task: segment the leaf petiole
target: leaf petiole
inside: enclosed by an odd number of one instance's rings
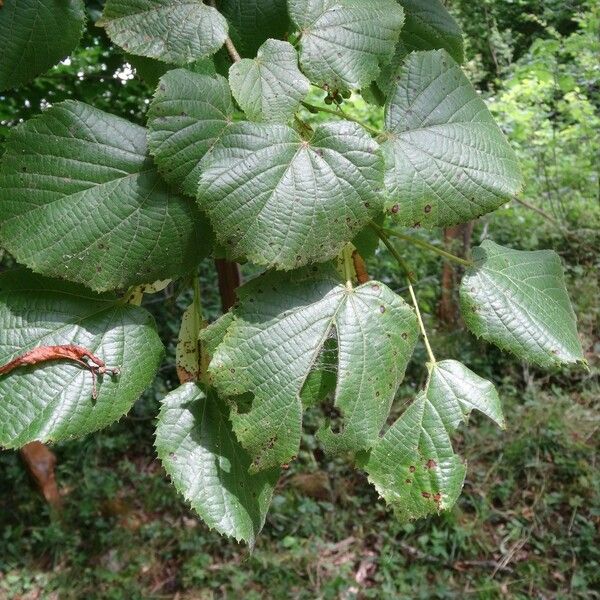
[[[381,132],[365,124],[359,120],[351,116],[346,113],[338,106],[338,110],[331,109],[321,106],[313,105],[303,101],[301,104],[308,110],[313,113],[317,111],[335,115],[336,116],[343,119],[354,122],[360,125],[372,135],[377,136],[381,135]]]
[[[370,225],[376,232],[384,244],[399,264],[403,271],[408,281],[408,287],[418,320],[419,325],[430,362],[435,365],[436,361],[426,331],[415,293],[412,284],[416,281],[413,273],[404,259],[400,254],[391,241],[385,229],[372,222]]]
[[[474,265],[471,261],[464,259],[446,251],[436,246],[418,238],[404,234],[392,229],[386,228],[381,229],[389,236],[393,236],[433,252],[449,260],[466,267],[470,267]]]

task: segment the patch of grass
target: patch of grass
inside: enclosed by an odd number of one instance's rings
[[[502,388],[509,428],[503,433],[481,418],[462,431],[456,447],[470,463],[464,495],[455,510],[443,516],[406,525],[398,524],[363,477],[341,460],[316,460],[309,443],[281,480],[265,530],[252,553],[206,529],[178,497],[156,461],[150,444],[152,420],[124,419],[103,433],[55,447],[59,461],[57,474],[64,493],[64,512],[54,516],[32,488],[15,452],[0,455],[4,493],[0,508],[0,598],[87,598],[92,599],[179,598],[326,598],[592,598],[600,585],[600,550],[597,544],[600,505],[598,501],[599,477],[596,461],[597,393],[589,383],[579,384],[570,397],[549,385],[533,381],[525,389]],[[141,414],[155,401],[146,398],[134,413]],[[296,475],[307,472],[320,473],[311,480]]]

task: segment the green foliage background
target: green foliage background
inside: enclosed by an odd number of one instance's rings
[[[599,180],[600,73],[598,69],[600,5],[595,1],[496,0],[453,0],[449,4],[466,31],[468,68],[521,160],[526,187],[521,198],[537,210],[513,203],[478,221],[473,239],[490,234],[498,243],[528,249],[554,247],[563,259],[591,372],[546,375],[456,331],[435,330],[434,319],[426,325],[435,332],[435,344],[486,377],[496,379],[507,417],[508,432],[501,432],[483,418],[459,436],[456,450],[470,462],[470,475],[459,505],[445,517],[399,526],[365,481],[342,462],[323,459],[307,435],[298,460],[285,475],[277,489],[267,526],[253,554],[207,530],[172,489],[153,454],[152,434],[159,398],[176,386],[174,353],[179,319],[190,298],[171,287],[144,302],[156,317],[170,357],[154,386],[121,422],[84,440],[57,445],[58,477],[66,497],[63,518],[50,514],[28,480],[16,453],[0,454],[0,598],[170,598],[179,592],[181,598],[598,598],[600,555],[597,538],[600,515],[597,457],[599,344],[600,193]],[[96,28],[88,24],[81,49],[68,61],[19,91],[0,96],[0,136],[22,119],[27,119],[48,104],[73,97],[141,124],[152,92]],[[404,247],[422,278],[419,291],[425,310],[434,314],[439,296],[439,259]],[[387,256],[376,254],[369,265],[392,289],[401,290],[404,282]],[[425,378],[416,357],[392,413],[396,417]],[[219,304],[211,262],[203,264],[203,300],[212,319],[217,315]],[[352,113],[375,127],[381,127],[382,114],[358,100],[352,102]],[[321,417],[314,410],[307,418],[310,431],[318,430]],[[419,234],[437,243],[439,231]]]

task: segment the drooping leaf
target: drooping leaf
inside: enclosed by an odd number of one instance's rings
[[[113,42],[128,52],[174,64],[182,65],[213,54],[224,44],[228,31],[227,21],[216,9],[203,3],[202,0],[107,0],[102,17],[96,24],[105,28],[108,35]]]
[[[549,250],[533,251],[519,251],[502,247],[487,240],[473,251],[474,266],[468,269],[460,287],[461,309],[468,328],[476,335],[523,359],[547,368],[558,365],[585,361],[577,332],[576,320],[566,288],[560,259],[556,253]]]
[[[26,83],[46,71],[61,60],[67,57],[77,45],[81,36],[85,19],[83,0],[4,0],[0,5],[0,90],[10,89]]]
[[[77,285],[41,277],[22,271],[4,273],[0,277],[0,366],[39,346],[76,345],[86,348],[112,368],[120,368],[120,375],[99,375],[97,400],[92,398],[93,381],[91,373],[74,362],[59,360],[18,368],[0,377],[0,447],[19,447],[34,440],[56,441],[87,434],[107,426],[126,413],[155,376],[163,351],[152,317],[144,309],[125,304],[111,295],[97,295]]]
[[[255,59],[245,59],[232,65],[229,72],[229,79],[233,96],[251,121],[286,122],[298,110],[301,101],[309,92],[310,82],[300,71],[297,64],[297,54],[292,45],[284,41],[269,39],[261,46]]]
[[[203,324],[200,319],[196,305],[193,303],[183,312],[176,348],[176,368],[179,381],[182,383],[198,381],[201,374],[201,351],[199,339],[199,334]]]
[[[389,136],[382,146],[386,162],[386,185],[390,204],[397,219],[403,224],[413,226],[419,224],[425,227],[445,226],[467,221],[494,210],[518,192],[521,186],[521,178],[516,157],[485,105],[454,60],[443,50],[411,53],[399,73],[399,79],[386,104],[384,124]]]
[[[360,0],[288,0],[291,19],[301,34],[300,49],[300,60],[303,71],[313,83],[339,90],[357,89],[368,86],[377,76],[382,65],[390,62],[404,21],[403,9],[393,0],[371,0],[367,2]]]
[[[396,0],[403,6],[405,14],[405,22],[392,60],[383,67],[377,81],[380,90],[386,95],[394,86],[394,77],[401,63],[411,51],[444,49],[459,63],[464,62],[464,54],[462,33],[458,24],[440,0]]]
[[[373,447],[365,468],[371,481],[381,495],[402,520],[416,519],[452,507],[460,493],[466,472],[466,466],[452,448],[451,436],[462,421],[466,421],[472,409],[477,409],[496,421],[502,427],[504,423],[499,399],[493,384],[481,378],[457,361],[448,360],[431,365],[428,385]]]
[[[254,57],[260,46],[269,38],[278,39],[284,39],[290,27],[286,0],[220,0],[217,5],[221,13],[226,17],[229,24],[230,35],[238,51],[242,57]]]
[[[305,141],[291,128],[283,125],[239,123],[228,129],[203,166],[198,195],[200,206],[209,214],[219,241],[229,249],[234,258],[244,257],[260,265],[289,269],[317,261],[325,261],[337,255],[345,244],[377,214],[382,210],[381,186],[383,162],[377,145],[360,126],[350,122],[331,122],[316,126],[312,140]]]
[[[191,270],[210,249],[210,230],[192,201],[177,195],[162,182],[146,152],[146,129],[82,103],[66,100],[15,128],[8,139],[0,170],[0,242],[20,262],[45,275],[61,277],[84,284],[98,291],[120,288],[182,275]]]
[[[328,338],[336,336],[338,350],[337,383],[334,406],[341,412],[343,425],[338,434],[324,428],[318,435],[331,452],[366,449],[375,440],[386,418],[416,341],[417,329],[415,314],[402,299],[381,283],[373,282],[351,289],[341,282],[330,265],[287,273],[271,272],[250,282],[239,290],[240,303],[221,342],[214,353],[209,369],[213,382],[223,395],[231,397],[253,394],[250,410],[234,412],[231,417],[237,437],[253,457],[252,470],[256,471],[286,463],[298,453],[302,420],[301,391]]]
[[[212,76],[192,73],[185,69],[178,69],[167,72],[161,79],[155,96],[148,111],[148,145],[161,172],[167,181],[179,186],[188,195],[196,197],[200,175],[200,160],[214,148],[232,124],[233,105],[227,80],[219,75]]]
[[[213,393],[205,393],[201,387],[193,383],[186,383],[163,398],[156,431],[156,449],[161,462],[178,490],[191,504],[208,526],[224,534],[253,545],[257,534],[262,529],[278,476],[278,469],[273,469],[256,474],[248,474],[251,461],[250,457],[237,440],[232,430],[227,405]]]

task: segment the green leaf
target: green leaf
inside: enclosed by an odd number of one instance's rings
[[[389,96],[385,111],[385,126],[389,137],[382,145],[386,163],[386,186],[396,218],[404,225],[430,227],[445,226],[468,221],[497,208],[518,192],[521,186],[521,178],[516,157],[485,105],[454,60],[443,50],[411,53],[400,71],[397,86]]]
[[[401,32],[394,56],[390,62],[383,67],[380,75],[377,80],[378,87],[386,94],[394,87],[394,77],[400,65],[411,51],[444,49],[459,63],[464,62],[464,53],[462,32],[458,24],[442,3],[438,0],[396,0],[403,6],[406,20]]]
[[[401,33],[400,42],[404,49],[405,54],[418,50],[427,50],[444,49],[459,63],[464,62],[464,53],[462,32],[459,25],[440,0],[397,0],[404,9],[406,21]]]
[[[236,439],[229,421],[229,410],[226,404],[213,393],[206,394],[201,387],[193,383],[187,383],[170,393],[163,399],[156,429],[156,447],[159,458],[177,489],[191,504],[208,526],[223,534],[254,544],[255,538],[263,526],[279,471],[275,469],[252,475],[247,472],[252,460]]]
[[[466,466],[454,452],[450,437],[462,421],[467,421],[472,409],[477,409],[496,421],[502,427],[504,423],[499,399],[493,384],[481,378],[457,361],[447,360],[430,366],[430,374],[426,390],[418,394],[414,401],[374,446],[365,467],[371,481],[379,493],[394,510],[401,520],[417,519],[452,507],[460,494],[466,472]]]
[[[178,186],[188,195],[196,197],[201,170],[200,161],[207,153],[211,152],[232,124],[233,104],[227,80],[219,75],[212,76],[192,73],[185,69],[178,69],[167,72],[161,79],[155,96],[148,111],[148,146],[161,172],[167,181]]]
[[[346,243],[376,215],[382,210],[382,189],[383,165],[378,146],[359,125],[348,122],[330,122],[316,126],[311,141],[305,141],[291,128],[283,125],[238,123],[228,130],[203,166],[198,195],[200,204],[210,217],[220,242],[228,247],[234,258],[244,257],[259,265],[289,269],[335,257]]]
[[[81,36],[85,19],[84,6],[82,0],[5,0],[0,7],[0,90],[10,89],[28,82],[68,56],[77,45]]]
[[[153,319],[144,309],[125,304],[110,295],[97,295],[79,286],[30,274],[24,271],[7,272],[0,276],[0,365],[4,364],[36,347],[56,345],[78,345],[84,347],[103,360],[109,367],[121,369],[119,376],[99,375],[97,400],[92,399],[92,374],[72,361],[58,360],[18,368],[0,377],[0,447],[20,447],[34,440],[56,441],[84,435],[107,426],[128,412],[143,390],[151,384],[162,358],[163,348],[155,329]]]
[[[233,318],[210,363],[209,372],[215,385],[223,395],[230,397],[254,394],[250,409],[234,412],[231,417],[237,437],[253,458],[252,470],[256,471],[286,463],[297,454],[300,441],[302,418],[301,391],[312,369],[320,366],[318,358],[328,338],[337,338],[338,357],[335,405],[342,414],[343,428],[337,434],[325,428],[318,434],[328,450],[334,452],[365,449],[376,439],[386,419],[393,399],[415,345],[418,332],[415,313],[405,302],[382,283],[372,282],[353,289],[341,283],[331,265],[287,273],[271,272],[252,281],[239,290],[239,306],[233,310]]]
[[[229,72],[229,79],[233,96],[250,120],[261,121],[286,122],[298,110],[300,103],[309,92],[310,82],[299,70],[297,64],[297,54],[292,45],[287,42],[269,39],[261,46],[255,59],[245,59],[232,65]]]
[[[268,38],[279,39],[284,39],[289,29],[289,21],[286,0],[220,0],[217,5],[221,13],[226,17],[229,24],[230,35],[239,53],[244,57],[254,57],[259,48]]]
[[[176,65],[145,57],[124,53],[124,57],[136,71],[136,75],[142,79],[149,87],[156,88],[161,77],[169,71],[176,68]],[[196,73],[208,75],[216,75],[215,61],[211,58],[203,58],[186,65],[186,70]]]
[[[227,20],[214,8],[206,5],[200,0],[107,0],[102,18],[97,25],[105,28],[108,35],[113,42],[130,53],[157,59],[170,63],[182,65],[213,54],[224,44],[228,31]]]
[[[176,348],[176,368],[178,377],[180,382],[197,381],[201,374],[201,351],[199,339],[199,334],[203,324],[200,319],[197,305],[193,301],[183,313]]]
[[[393,55],[404,20],[403,9],[393,0],[372,0],[367,3],[362,0],[288,0],[291,19],[301,34],[300,49],[300,61],[303,71],[313,83],[341,91],[366,87],[376,78],[382,66],[389,62]]]
[[[473,251],[474,266],[468,269],[460,286],[461,308],[467,326],[475,335],[495,344],[502,349],[513,353],[520,358],[547,368],[561,364],[583,362],[584,358],[576,327],[576,320],[566,288],[560,258],[556,253],[549,250],[535,251],[519,251],[502,247],[486,239],[481,246]]]
[[[160,179],[152,162],[146,155],[146,129],[79,102],[67,101],[56,105],[14,129],[8,140],[0,169],[0,242],[20,262],[45,275],[65,278],[101,291],[178,277],[190,271],[210,249],[210,229],[201,217],[193,202],[173,193]]]

